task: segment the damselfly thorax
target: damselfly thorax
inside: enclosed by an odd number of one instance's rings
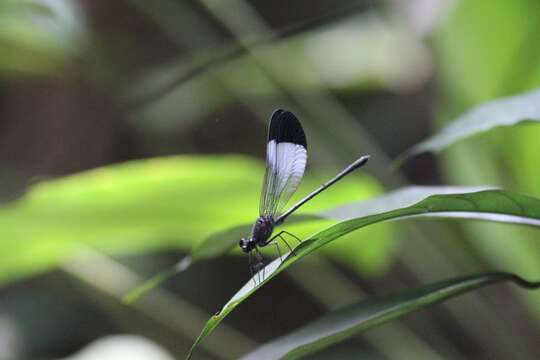
[[[270,216],[260,216],[255,222],[253,226],[251,237],[248,239],[240,239],[240,246],[244,252],[248,253],[253,250],[256,246],[263,247],[267,245],[273,232],[275,224],[274,219]]]

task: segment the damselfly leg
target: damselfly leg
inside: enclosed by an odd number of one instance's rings
[[[300,239],[295,235],[287,231],[283,230],[280,233],[280,234],[283,233],[293,237],[296,240],[300,243],[302,243],[302,240]]]
[[[248,259],[250,271],[251,276],[253,280],[255,287],[259,283],[264,280],[265,276],[265,270],[264,259],[260,251],[256,247],[254,250],[248,253]],[[262,274],[260,273],[262,269]]]
[[[287,241],[283,236],[283,234],[286,234],[292,237],[300,243],[302,243],[302,241],[295,235],[287,231],[283,230],[281,231],[275,235],[268,241],[269,243],[276,239],[280,239],[287,247],[289,249],[290,253],[294,255],[294,251]]]
[[[248,265],[250,272],[251,277],[255,282],[254,277],[254,269],[252,259],[252,254],[251,250],[248,254]]]
[[[276,249],[277,250],[280,261],[281,264],[283,261],[281,251],[278,243],[276,242],[271,243],[274,245],[275,245]]]

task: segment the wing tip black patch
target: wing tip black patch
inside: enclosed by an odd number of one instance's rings
[[[292,112],[282,109],[276,109],[272,114],[270,118],[268,137],[268,141],[274,140],[278,143],[283,142],[289,142],[301,145],[307,149],[307,145],[305,133],[299,120]]]

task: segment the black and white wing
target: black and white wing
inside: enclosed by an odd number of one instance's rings
[[[266,171],[264,179],[259,211],[261,216],[271,216],[275,218],[280,214],[290,198],[296,190],[303,176],[307,160],[307,147],[305,134],[299,121],[294,114],[286,110],[278,109],[272,113],[269,123],[267,144],[266,167]]]

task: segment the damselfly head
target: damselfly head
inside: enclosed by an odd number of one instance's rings
[[[250,241],[250,239],[242,238],[241,239],[239,242],[239,245],[243,252],[248,253],[253,249],[255,245],[253,241]]]

